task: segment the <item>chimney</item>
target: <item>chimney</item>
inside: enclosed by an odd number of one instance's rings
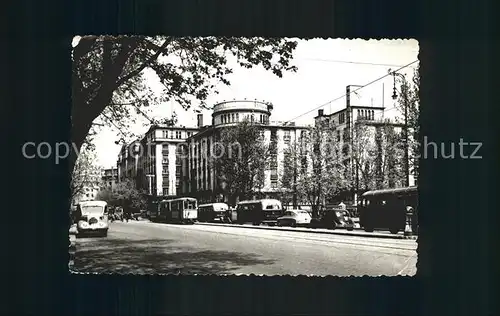
[[[197,127],[201,128],[203,125],[203,114],[199,113],[201,114],[197,114]]]
[[[323,109],[319,109],[318,112],[318,116],[323,116],[324,110]]]

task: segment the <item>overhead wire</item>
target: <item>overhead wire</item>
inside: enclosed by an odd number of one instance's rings
[[[401,67],[401,65],[389,64],[377,63],[363,62],[347,61],[337,60],[321,59],[311,58],[307,58],[302,60],[314,61],[325,62],[339,63],[356,64],[363,65],[380,66],[397,67]]]
[[[332,103],[342,99],[348,95],[344,94],[323,104],[299,115],[291,119],[284,122],[283,125],[285,125],[297,119],[314,111],[322,108]],[[351,93],[354,93],[359,90],[366,87],[387,77],[392,75],[397,72],[419,61],[417,60],[414,61],[399,68],[393,71],[391,71],[387,74],[376,79],[370,82],[351,91]]]

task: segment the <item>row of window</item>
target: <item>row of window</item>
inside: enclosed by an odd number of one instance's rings
[[[174,138],[174,131],[170,131],[170,133],[167,132],[169,131],[164,131],[165,136],[163,137],[168,138],[168,134],[170,134],[170,138]],[[181,132],[179,131],[175,131],[175,138],[177,139],[181,139]]]
[[[239,117],[239,113],[227,113],[229,114],[225,114],[221,115],[221,122],[222,124],[229,123],[238,122],[240,121]],[[263,124],[267,124],[269,123],[269,119],[268,115],[263,114],[259,114],[259,122]],[[255,122],[255,116],[253,113],[250,117],[251,122]]]
[[[358,108],[357,112],[357,116],[359,119],[370,120],[374,120],[374,110],[359,110]]]
[[[222,124],[235,122],[239,122],[239,113],[233,113],[229,114],[225,114],[221,115],[221,122]]]
[[[162,131],[162,134],[163,138],[177,139],[181,139],[182,137],[182,131]],[[192,136],[193,134],[194,133],[189,131],[185,133],[188,138]]]

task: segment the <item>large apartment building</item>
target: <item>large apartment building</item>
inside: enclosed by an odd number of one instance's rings
[[[187,140],[188,149],[186,162],[184,166],[187,171],[187,181],[184,187],[183,194],[198,198],[201,203],[213,201],[228,201],[228,197],[222,194],[221,185],[216,170],[209,157],[209,151],[215,141],[220,130],[234,125],[245,120],[259,124],[263,129],[264,139],[267,144],[273,143],[269,167],[264,172],[264,186],[258,191],[266,197],[275,197],[280,194],[279,178],[283,170],[284,149],[300,137],[300,133],[309,127],[303,126],[297,126],[293,123],[274,122],[270,120],[273,108],[272,104],[259,101],[235,100],[218,103],[213,107],[212,124],[203,128]]]
[[[181,195],[183,179],[186,173],[182,171],[182,155],[181,157],[182,146],[189,137],[198,132],[199,128],[161,125],[152,125],[142,138],[134,141],[129,144],[122,146],[117,163],[119,181],[125,178],[134,179],[138,188],[143,190],[153,196],[176,196]]]

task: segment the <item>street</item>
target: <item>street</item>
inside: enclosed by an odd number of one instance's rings
[[[119,222],[111,223],[107,238],[76,238],[76,252],[72,271],[79,272],[151,274],[185,273],[190,274],[244,274],[267,275],[328,275],[345,276],[414,275],[416,271],[417,253],[417,244],[415,240],[401,239],[386,239],[369,237],[334,235],[235,227],[196,225],[177,225],[132,221],[127,223]]]

